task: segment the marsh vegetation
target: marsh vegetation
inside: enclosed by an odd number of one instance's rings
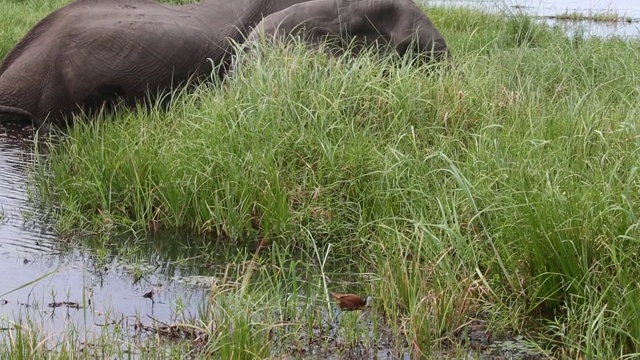
[[[615,23],[618,22],[624,22],[629,23],[633,22],[633,18],[620,15],[614,12],[604,13],[597,13],[585,14],[578,12],[567,12],[551,17],[558,20],[577,21],[582,21],[605,22]]]
[[[264,49],[245,61],[232,79],[176,95],[171,111],[120,111],[116,115],[79,123],[63,138],[52,138],[47,155],[33,167],[33,199],[55,219],[57,231],[75,242],[90,236],[96,249],[120,237],[172,232],[195,235],[201,264],[210,264],[207,294],[197,315],[184,313],[175,303],[175,321],[167,325],[113,320],[97,334],[71,327],[52,337],[27,319],[11,319],[0,354],[21,358],[62,358],[146,356],[180,357],[186,354],[240,359],[297,356],[373,357],[380,356],[423,358],[492,353],[494,341],[523,339],[531,343],[517,355],[562,358],[630,358],[640,350],[639,186],[638,161],[640,153],[639,123],[640,41],[570,37],[522,15],[507,19],[470,10],[432,8],[427,12],[452,47],[456,67],[412,66],[409,58],[394,64],[365,55],[354,59],[331,59],[298,46]],[[329,292],[350,292],[374,296],[373,307],[365,312],[338,313],[328,297]],[[11,21],[1,39],[2,56],[32,23]],[[50,10],[29,3],[2,6],[8,19],[14,8],[38,18]],[[215,258],[216,246],[221,243],[242,249],[223,265]],[[116,250],[122,255],[135,253],[136,241],[126,241]],[[468,335],[481,325],[487,337],[476,344]],[[85,298],[79,311],[92,311]]]

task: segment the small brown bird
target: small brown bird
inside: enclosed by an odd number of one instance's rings
[[[367,307],[369,307],[373,299],[371,296],[367,296],[365,300],[361,297],[353,294],[346,294],[330,293],[331,297],[336,301],[342,310],[347,311],[362,310]]]

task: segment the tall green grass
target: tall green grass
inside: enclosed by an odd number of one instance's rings
[[[82,230],[111,235],[125,229],[179,229],[212,235],[212,241],[259,239],[275,243],[277,248],[300,248],[308,254],[309,264],[319,264],[327,247],[352,254],[348,261],[371,280],[354,287],[377,297],[373,314],[384,314],[382,322],[418,356],[427,356],[436,348],[457,342],[456,332],[474,316],[489,320],[491,331],[524,333],[558,358],[625,358],[639,352],[640,322],[638,315],[638,154],[640,43],[636,40],[568,38],[525,17],[503,18],[462,9],[431,9],[430,16],[452,46],[456,68],[395,66],[366,55],[355,59],[332,59],[305,51],[303,47],[265,48],[248,59],[234,76],[223,83],[200,87],[193,94],[179,94],[169,112],[121,111],[115,116],[78,123],[63,140],[54,144],[46,161],[38,166],[37,192],[46,207],[54,205],[60,233]],[[288,351],[272,342],[274,331],[286,338],[305,329],[313,333],[314,318],[327,302],[309,302],[324,296],[327,285],[320,281],[302,293],[295,276],[271,276],[256,282],[264,287],[238,287],[219,298],[221,308],[209,314],[227,337],[209,337],[207,352],[234,357],[267,357]],[[267,321],[284,302],[281,280],[299,290],[308,312],[287,318],[286,325]],[[283,254],[279,266],[286,270],[289,257]],[[351,329],[354,338],[364,330]]]

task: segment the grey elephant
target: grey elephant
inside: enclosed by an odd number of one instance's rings
[[[178,6],[162,5],[149,0],[77,0],[53,12],[40,21],[11,50],[0,65],[0,120],[12,120],[27,119],[37,124],[48,118],[53,122],[65,122],[76,112],[94,112],[106,105],[121,101],[130,106],[153,99],[155,95],[184,84],[188,81],[206,78],[216,71],[222,76],[230,64],[234,42],[240,42],[263,17],[306,0],[206,0],[200,3]]]
[[[327,45],[330,53],[338,56],[348,49],[352,53],[357,53],[365,47],[376,45],[380,53],[387,53],[394,51],[403,56],[409,49],[416,50],[415,54],[423,56],[427,61],[439,61],[450,57],[450,52],[446,41],[423,11],[411,0],[314,0],[296,4],[265,17],[253,30],[247,38],[242,47],[245,52],[249,52],[265,36],[268,40],[285,41],[294,37],[301,37],[313,48],[318,48],[321,43]]]

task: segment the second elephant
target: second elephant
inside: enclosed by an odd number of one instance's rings
[[[450,52],[446,41],[423,11],[411,0],[313,0],[293,5],[270,15],[263,19],[252,31],[245,42],[244,51],[249,51],[250,47],[258,43],[263,35],[270,40],[285,41],[290,37],[301,36],[311,47],[316,48],[322,43],[329,43],[331,52],[338,55],[348,48],[354,53],[365,47],[376,44],[381,52],[395,51],[402,56],[413,46],[413,50],[430,60],[438,61],[450,57]]]

